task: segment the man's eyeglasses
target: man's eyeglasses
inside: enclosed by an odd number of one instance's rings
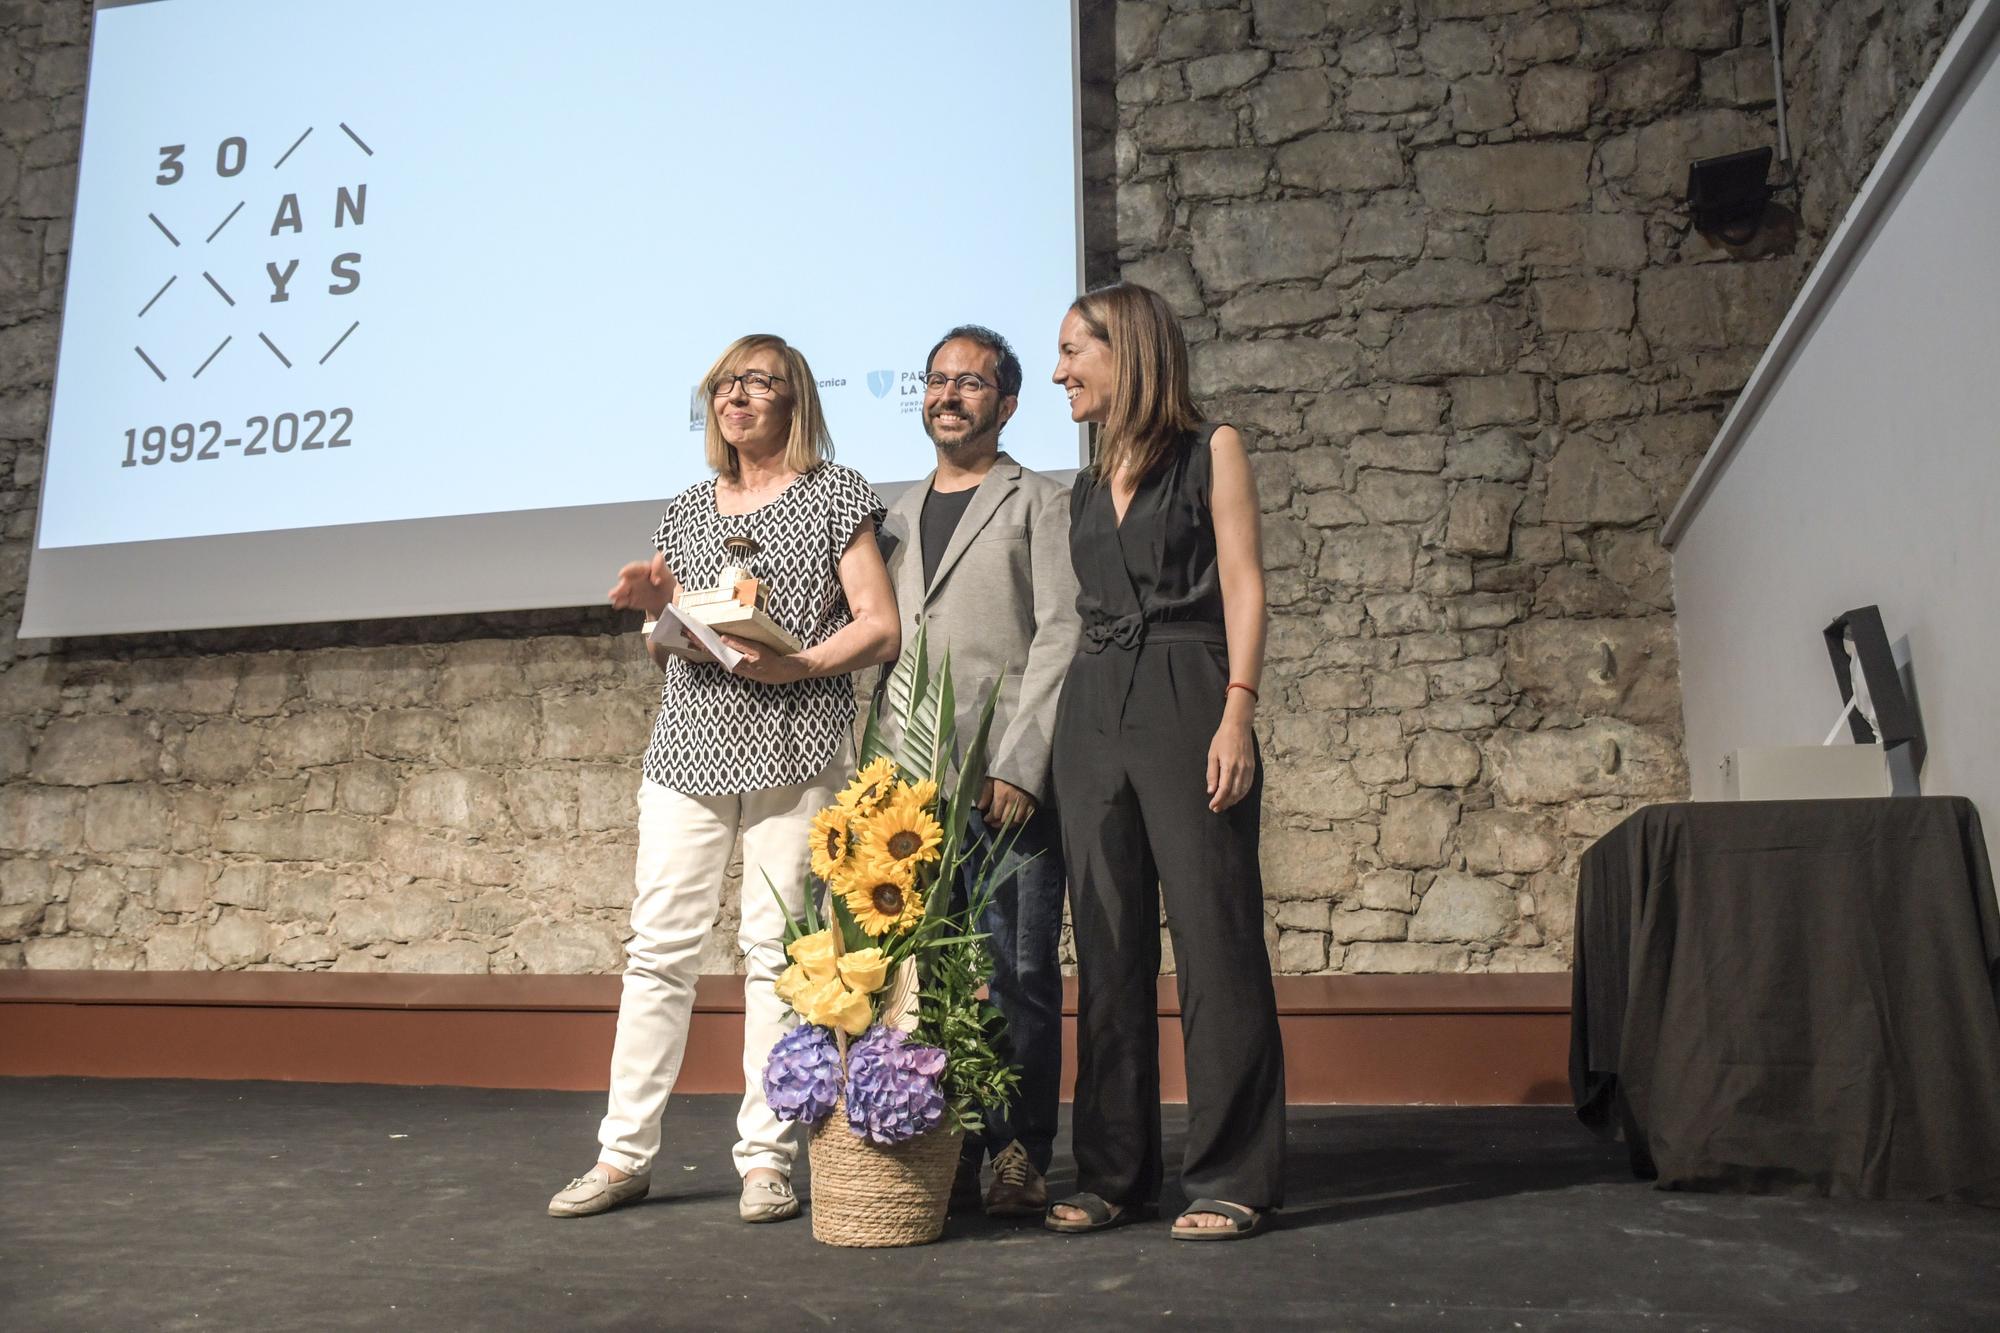
[[[744,393],[751,397],[759,398],[771,395],[773,382],[784,382],[785,377],[756,371],[738,374],[719,376],[708,385],[712,397],[719,398],[733,395],[736,384],[741,383]]]
[[[996,390],[998,386],[973,373],[966,373],[955,376],[948,376],[939,372],[931,372],[924,376],[923,381],[928,392],[940,392],[948,383],[955,385],[961,396],[974,397]]]

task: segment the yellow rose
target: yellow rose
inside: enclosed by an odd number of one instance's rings
[[[841,979],[853,990],[863,995],[871,994],[882,987],[886,979],[888,960],[881,949],[872,947],[842,955],[838,962],[838,971]]]
[[[788,946],[788,955],[804,970],[805,976],[815,981],[832,979],[836,976],[834,954],[830,928],[801,937]]]
[[[830,1028],[837,1028],[851,1035],[858,1035],[866,1030],[872,1017],[872,1008],[866,997],[847,990],[836,978],[809,983],[795,1005],[807,1022]]]
[[[824,1003],[818,1011],[818,1017],[809,1017],[809,1021],[840,1030],[851,1036],[858,1036],[867,1030],[872,1020],[872,1007],[867,996],[843,989]]]
[[[788,1004],[796,1006],[797,998],[812,982],[801,965],[794,964],[787,967],[774,982],[774,991],[778,998]]]
[[[823,1016],[827,1008],[847,991],[836,976],[823,979],[809,980],[800,988],[792,1002],[794,1008],[809,1022],[831,1026]]]

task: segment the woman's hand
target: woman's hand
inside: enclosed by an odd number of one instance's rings
[[[725,634],[719,636],[726,645],[743,655],[732,673],[765,684],[786,684],[807,678],[809,674],[808,665],[796,655],[786,655],[769,648]]]
[[[1211,741],[1207,761],[1207,790],[1210,795],[1209,809],[1218,813],[1225,811],[1243,799],[1249,792],[1255,778],[1257,761],[1253,730],[1247,714],[1229,710]]]
[[[667,570],[663,553],[656,553],[650,562],[632,562],[625,565],[618,572],[617,580],[607,594],[611,605],[618,610],[639,609],[650,619],[656,619],[671,599],[674,583],[672,576]]]

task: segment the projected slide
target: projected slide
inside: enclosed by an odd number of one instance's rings
[[[976,320],[1015,340],[1029,379],[1006,445],[1030,467],[1075,467],[1078,437],[1047,371],[1078,272],[1069,2],[1012,5],[858,4],[414,4],[402,0],[155,0],[99,9],[38,544],[41,550],[634,502],[668,496],[704,475],[698,379],[724,342],[753,330],[786,335],[811,358],[840,457],[883,483],[922,476],[931,457],[916,414],[923,354],[947,326]]]

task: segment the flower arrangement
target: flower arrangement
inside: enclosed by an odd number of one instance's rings
[[[952,1134],[980,1128],[979,1107],[1009,1103],[1019,1078],[1001,1054],[1004,1026],[997,1009],[978,995],[990,968],[978,922],[992,893],[991,870],[1006,848],[991,848],[974,871],[972,892],[955,903],[952,890],[975,851],[963,837],[984,761],[994,696],[990,693],[962,764],[955,764],[954,707],[948,652],[932,674],[921,629],[883,685],[898,726],[885,728],[878,699],[868,712],[858,773],[811,827],[810,862],[817,884],[784,938],[790,964],[776,981],[776,991],[804,1020],[772,1049],[763,1077],[769,1103],[780,1118],[825,1127],[842,1107],[848,1129],[867,1144],[891,1148],[939,1130]]]

